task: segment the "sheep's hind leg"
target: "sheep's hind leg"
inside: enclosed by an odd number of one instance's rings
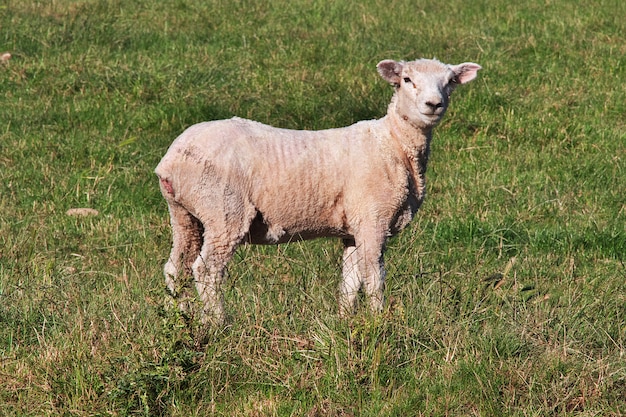
[[[359,268],[358,258],[359,254],[356,247],[353,239],[343,239],[344,246],[342,270],[342,281],[340,286],[339,303],[339,312],[341,316],[348,316],[354,313],[358,293],[362,285],[362,277]]]
[[[168,201],[172,233],[173,243],[170,255],[164,267],[164,273],[167,288],[172,296],[177,300],[178,307],[183,313],[192,314],[193,297],[190,286],[192,275],[192,264],[199,254],[202,246],[202,241],[203,227],[199,220],[192,215],[189,211],[179,204],[173,201]]]
[[[224,324],[225,320],[224,301],[222,290],[222,286],[225,276],[225,272],[226,266],[232,257],[240,241],[239,237],[225,242],[222,238],[218,239],[207,236],[205,232],[204,243],[200,253],[193,265],[193,271],[196,289],[203,305],[201,320],[204,325],[214,324],[219,326]]]

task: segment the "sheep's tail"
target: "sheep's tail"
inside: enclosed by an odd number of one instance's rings
[[[175,192],[172,183],[169,179],[161,177],[159,177],[160,182],[162,189],[163,189],[169,194],[173,197],[175,197]]]

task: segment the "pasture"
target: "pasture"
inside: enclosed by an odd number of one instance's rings
[[[81,416],[618,416],[626,414],[626,21],[626,3],[620,0],[481,1],[321,1],[79,0],[31,1],[5,0],[0,3],[0,53],[11,53],[0,61],[0,416]],[[446,63],[477,62],[483,67],[475,81],[456,90],[445,118],[435,131],[427,175],[427,198],[410,226],[389,242],[386,254],[388,307],[377,317],[362,309],[348,321],[337,316],[337,290],[341,273],[341,241],[329,240],[240,248],[229,268],[225,296],[230,325],[207,334],[207,344],[197,344],[193,329],[168,302],[162,270],[171,245],[168,213],[152,171],[174,138],[193,123],[236,115],[284,128],[323,129],[383,116],[393,91],[375,72],[380,59],[409,60],[436,57]],[[92,208],[98,213],[82,216],[66,213],[73,208]]]

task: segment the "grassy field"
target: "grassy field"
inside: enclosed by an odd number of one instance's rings
[[[0,416],[410,416],[626,416],[626,14],[623,0],[575,1],[334,1],[65,0],[45,1],[0,1],[0,51],[12,54],[0,66]],[[337,317],[336,294],[340,273],[341,242],[324,240],[273,247],[242,247],[230,267],[226,294],[231,326],[210,333],[206,346],[199,346],[166,297],[161,269],[170,248],[169,218],[152,171],[173,139],[192,123],[237,115],[282,127],[315,129],[340,126],[384,115],[392,90],[374,70],[378,60],[435,57],[449,63],[475,61],[484,67],[476,81],[457,90],[446,118],[435,132],[428,176],[428,197],[411,226],[390,242],[387,252],[389,308],[379,317],[363,311],[345,322]],[[68,216],[68,208],[96,208],[96,216]]]

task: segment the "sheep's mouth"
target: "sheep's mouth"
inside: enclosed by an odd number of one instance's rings
[[[446,111],[445,107],[441,106],[440,107],[424,106],[420,106],[419,110],[422,115],[430,117],[438,117],[442,115]]]
[[[428,120],[437,121],[442,118],[443,113],[441,112],[439,113],[422,113],[422,116]]]

